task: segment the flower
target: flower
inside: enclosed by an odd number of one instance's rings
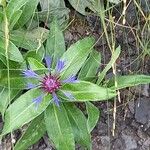
[[[63,60],[59,60],[57,61],[54,73],[51,72],[51,65],[52,59],[48,56],[45,57],[45,62],[47,69],[48,67],[49,73],[49,74],[44,73],[46,74],[42,77],[36,73],[32,70],[31,69],[25,70],[22,73],[24,77],[29,78],[36,78],[39,82],[41,84],[37,85],[36,85],[32,83],[27,83],[27,89],[39,88],[43,90],[46,94],[51,94],[53,98],[53,102],[58,106],[60,105],[60,101],[57,95],[57,90],[58,92],[61,88],[63,84],[70,83],[76,83],[78,81],[74,75],[72,75],[66,79],[65,80],[61,80],[60,78],[60,74],[63,70],[65,66],[65,62]],[[38,106],[41,102],[44,96],[44,94],[42,94],[40,95],[34,99],[33,100],[36,106],[37,109],[38,107]],[[64,92],[63,90],[64,95],[70,99],[74,99],[73,95],[70,92],[66,91]]]

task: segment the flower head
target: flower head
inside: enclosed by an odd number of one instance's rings
[[[53,101],[58,107],[60,103],[60,101],[57,95],[57,92],[60,88],[61,90],[62,85],[68,83],[76,83],[77,81],[75,76],[73,75],[68,78],[64,80],[61,80],[60,78],[60,74],[63,69],[64,69],[65,65],[64,61],[62,60],[58,60],[56,64],[55,71],[54,73],[51,73],[51,61],[52,59],[48,56],[46,56],[45,59],[46,67],[48,68],[49,72],[49,74],[45,74],[44,76],[41,76],[37,74],[32,70],[31,69],[23,71],[23,75],[27,78],[36,78],[39,82],[41,84],[36,85],[32,83],[27,83],[27,89],[31,89],[39,87],[41,89],[47,94],[51,94],[53,98]],[[40,96],[34,99],[33,101],[36,105],[37,108],[38,106],[42,100],[43,99],[43,95],[40,95]],[[69,92],[65,91],[67,92],[64,92],[64,95],[70,99],[74,99],[73,95]]]

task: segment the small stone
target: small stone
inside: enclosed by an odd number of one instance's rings
[[[137,135],[142,139],[146,139],[147,137],[145,133],[139,128],[137,132]]]
[[[107,136],[98,136],[94,137],[94,139],[92,141],[92,149],[95,150],[109,150],[110,148],[110,138]]]
[[[101,149],[106,150],[110,149],[110,138],[107,136],[101,136],[101,140],[102,146],[103,148]]]
[[[125,142],[125,146],[126,145],[124,150],[132,150],[137,148],[137,142],[136,141],[132,136],[124,134],[125,133],[122,133],[122,137]]]
[[[133,115],[135,112],[135,108],[134,110],[135,105],[133,100],[131,101],[129,101],[128,105],[131,112]]]
[[[148,139],[144,142],[142,147],[146,149],[147,150],[149,150],[150,148],[150,137],[148,138],[146,138]]]
[[[71,41],[73,38],[73,36],[71,32],[67,30],[67,32],[66,30],[64,37],[65,35],[65,40],[67,41]]]
[[[147,98],[143,98],[139,99],[136,101],[135,116],[136,121],[143,124],[147,124],[150,120],[150,100]]]
[[[114,143],[112,147],[113,150],[124,150],[125,148],[124,149],[125,146],[123,142],[121,141],[123,140],[117,139],[114,141]]]

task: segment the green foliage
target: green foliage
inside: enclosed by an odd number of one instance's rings
[[[53,23],[50,24],[50,26],[51,30],[50,30],[48,38],[46,44],[46,54],[52,57],[53,61],[52,67],[53,66],[55,66],[58,59],[60,59],[61,55],[62,56],[66,49],[65,47],[65,43],[62,31],[61,31],[59,26],[57,22],[57,21],[56,17],[54,20],[53,18]]]
[[[18,21],[16,26],[19,28],[24,26],[30,19],[30,17],[31,19],[34,14],[36,9],[39,2],[39,0],[34,0],[30,1],[32,0],[27,0],[26,4],[25,5],[22,10],[22,13]]]
[[[86,102],[86,108],[88,116],[87,125],[87,126],[89,133],[93,130],[97,123],[99,118],[100,113],[97,107],[96,107],[90,102]]]
[[[115,51],[113,52],[115,53],[112,53],[111,59],[107,65],[104,69],[103,71],[98,74],[98,79],[97,84],[100,84],[101,82],[104,78],[105,77],[108,70],[111,69],[112,66],[116,61],[119,56],[121,51],[120,47],[121,46],[117,47]]]
[[[49,25],[52,21],[54,17],[57,18],[58,22],[58,23],[61,27],[65,27],[67,25],[69,18],[69,10],[65,5],[65,4],[64,0],[52,0],[46,1],[48,0],[42,0],[41,2],[40,0],[41,10],[38,14],[37,14],[39,18],[39,20],[45,22],[45,20],[48,25],[49,27]]]
[[[16,14],[16,11],[20,10],[20,8],[24,6],[28,1],[29,0],[10,0],[10,1],[7,6],[6,11],[8,19],[10,20],[14,14],[15,12]]]
[[[100,53],[95,50],[93,50],[90,54],[89,58],[87,59],[83,65],[83,67],[82,67],[80,72],[78,76],[80,78],[78,79],[83,79],[87,77],[97,76],[96,75],[96,74],[98,71],[98,69],[100,65],[101,57]]]
[[[9,42],[8,53],[9,59],[17,62],[22,62],[23,60],[23,58],[18,48],[11,42]],[[5,42],[4,38],[1,38],[0,36],[0,54],[4,56],[5,56]]]
[[[65,104],[65,109],[66,107],[67,112],[72,128],[74,136],[75,141],[83,146],[88,147],[86,148],[91,149],[91,141],[90,132],[88,130],[86,122],[87,124],[87,120],[85,116],[82,111],[73,104]]]
[[[36,28],[30,31],[21,29],[15,30],[11,32],[10,37],[11,41],[16,45],[19,47],[24,48],[30,50],[39,50],[42,45],[42,44],[46,39],[48,35],[48,30],[44,28],[39,27],[37,28]]]
[[[14,150],[25,150],[30,146],[36,142],[46,133],[46,129],[44,119],[44,115],[43,113],[37,117],[31,121],[31,122],[28,126],[26,130],[25,130],[23,134],[19,140],[16,144],[14,148]]]
[[[61,91],[60,92],[61,96],[62,96],[61,92],[65,92],[66,91],[72,93],[72,95],[73,95],[75,99],[71,101],[86,101],[84,102],[89,101],[100,101],[110,99],[116,96],[116,95],[115,91],[108,88],[98,86],[98,85],[88,82],[84,81],[79,81],[79,83],[73,84],[66,84],[63,86]]]
[[[3,129],[2,135],[4,135],[14,130],[19,128],[25,124],[29,122],[35,118],[43,112],[47,107],[50,103],[51,97],[50,95],[46,96],[44,96],[42,102],[39,106],[37,110],[35,104],[32,100],[36,98],[39,94],[40,90],[38,89],[33,89],[20,96],[14,103],[9,106],[5,113],[5,123]]]
[[[84,15],[86,14],[85,9],[85,8],[89,7],[88,8],[92,5],[91,4],[89,1],[85,0],[69,0],[70,4],[72,5],[74,9],[78,11],[80,13]]]
[[[61,59],[65,61],[67,65],[65,66],[64,70],[61,75],[63,79],[64,78],[68,76],[77,74],[77,73],[80,69],[86,60],[88,56],[92,50],[94,43],[94,39],[90,37],[86,37],[88,38],[83,38],[85,39],[80,40],[74,44],[70,46],[66,52],[65,52],[61,58]]]
[[[71,125],[68,118],[67,113],[63,105],[59,106],[61,107],[61,110],[56,106],[53,104],[46,109],[45,114],[45,121],[48,134],[51,139],[54,143],[56,147],[56,149],[63,150],[74,150],[75,148],[74,136],[73,135]]]
[[[7,107],[9,104],[12,99],[13,101],[13,97],[14,99],[17,94],[18,94],[19,90],[17,90],[11,89],[10,92],[7,88],[3,87],[0,89],[0,99],[1,97],[0,104],[0,111],[3,117],[4,117],[4,114],[7,108]],[[9,100],[9,93],[10,94],[10,102]]]
[[[110,81],[108,83],[108,87],[110,87],[112,89],[119,90],[117,89],[122,89],[128,87],[136,86],[142,84],[146,84],[150,83],[150,76],[146,75],[127,75],[123,76],[118,76],[114,79],[115,78],[110,79]],[[117,86],[116,88],[114,84],[115,80],[117,82]]]

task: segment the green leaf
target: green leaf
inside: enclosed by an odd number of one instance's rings
[[[44,119],[44,117],[43,113],[37,117],[33,120],[32,121],[29,125],[25,132],[23,134],[16,144],[14,148],[14,150],[26,150],[27,148],[35,143],[45,134],[46,130]]]
[[[88,7],[88,9],[91,5],[91,3],[87,0],[68,0],[69,2],[75,10],[84,15],[86,15],[85,9]]]
[[[52,97],[51,98],[51,95],[44,96],[43,94],[43,99],[41,103],[39,105],[37,109],[34,102],[33,104],[33,99],[34,99],[41,95],[42,93],[41,89],[33,89],[29,91],[22,95],[10,105],[6,111],[5,116],[5,122],[2,133],[2,136],[12,131],[21,127],[25,124],[29,122],[35,118],[39,115],[46,109],[49,104]]]
[[[49,31],[46,29],[41,27],[37,27],[39,28],[36,28],[32,30],[31,31],[27,30],[20,29],[12,31],[10,35],[10,38],[13,43],[19,47],[24,48],[30,50],[39,50],[42,45],[43,42],[47,39]]]
[[[15,89],[26,89],[27,83],[39,84],[39,80],[38,80],[35,78],[26,78],[22,75],[22,71],[24,70],[20,69],[10,69],[9,71],[10,75],[9,78],[10,84],[10,88]],[[8,87],[8,80],[7,73],[7,69],[1,69],[0,72],[0,86],[4,87]],[[42,74],[47,73],[48,69],[44,68],[46,69],[35,69],[34,71],[38,72],[36,73],[40,75]]]
[[[118,76],[116,77],[117,87],[115,87],[115,81],[113,77],[110,81],[109,81],[107,86],[111,88],[112,89],[117,90],[129,87],[136,86],[142,84],[149,84],[150,82],[150,76],[146,75],[127,75],[123,76]]]
[[[35,58],[36,60],[42,62],[43,59],[45,55],[45,49],[43,45],[39,48],[39,50],[38,51],[32,50],[28,51],[25,55],[25,59],[27,59],[29,57]]]
[[[97,123],[99,118],[100,113],[98,108],[94,106],[91,102],[86,102],[86,108],[88,116],[87,125],[88,131],[91,132],[93,130]]]
[[[64,0],[47,0],[49,1],[45,0],[41,0],[43,1],[40,1],[41,10],[40,13],[39,11],[37,15],[40,21],[45,22],[46,19],[47,21],[48,26],[50,22],[51,24],[52,19],[55,17],[57,18],[59,26],[63,27],[62,26],[66,28],[67,24],[69,20],[69,12],[70,10],[66,7],[65,2]]]
[[[121,51],[120,46],[118,46],[112,55],[111,58],[110,62],[108,63],[104,70],[100,73],[99,72],[97,84],[99,85],[104,78],[108,70],[111,69],[112,66],[115,62],[119,56]]]
[[[75,141],[83,146],[88,147],[86,148],[91,149],[91,141],[90,132],[89,134],[87,127],[87,123],[86,125],[87,121],[86,118],[80,109],[79,109],[73,104],[67,104],[67,103],[64,105],[66,109],[68,114],[69,120],[71,124],[74,135]]]
[[[117,4],[121,3],[121,0],[107,0],[111,3]]]
[[[52,104],[46,109],[45,114],[45,121],[48,134],[48,135],[52,141],[53,141],[55,145],[57,150],[75,150],[75,145],[73,133],[66,111],[63,105],[60,105],[60,109],[54,104]]]
[[[58,59],[60,59],[60,58],[63,54],[65,51],[65,43],[62,31],[61,31],[57,22],[57,21],[56,17],[54,20],[53,18],[53,22],[50,25],[50,31],[48,39],[47,38],[46,49],[47,55],[51,56],[53,58],[53,62],[52,66],[54,67],[55,66]]]
[[[10,21],[10,24],[9,29],[12,30],[15,24],[16,24],[22,13],[22,12],[23,11],[19,10],[15,12],[12,17]]]
[[[80,72],[79,73],[78,78],[80,79],[84,79],[85,77],[89,77],[96,76],[96,74],[100,65],[101,57],[100,52],[98,52],[95,50],[93,50],[90,55],[89,57],[83,65],[83,67],[82,67]]]
[[[23,60],[23,59],[22,55],[17,47],[11,42],[9,42],[8,53],[10,61],[11,60],[18,62],[22,62]],[[5,52],[6,52],[5,47],[5,39],[0,37],[0,54],[6,57]]]
[[[0,56],[0,69],[3,69],[6,68],[5,64],[4,63],[3,60],[2,61]],[[1,55],[0,55],[1,56]]]
[[[7,16],[9,20],[17,10],[18,11],[22,6],[23,6],[27,3],[25,2],[28,2],[28,0],[10,0],[8,3],[6,10]]]
[[[9,69],[16,68],[20,68],[20,67],[22,63],[17,62],[9,60],[8,59],[9,63]],[[0,54],[0,59],[3,63],[5,66],[3,69],[6,69],[7,65],[7,61],[5,56]]]
[[[22,10],[22,14],[17,23],[17,27],[19,27],[19,28],[24,26],[30,19],[34,14],[36,8],[38,4],[39,0],[28,0],[26,4],[23,8]]]
[[[0,11],[0,21],[2,24],[3,18],[3,12]],[[1,28],[1,24],[0,26]]]
[[[0,99],[1,97],[0,104],[0,111],[3,117],[4,117],[5,109],[6,111],[7,107],[13,98],[18,94],[19,90],[10,90],[10,92],[7,88],[3,87],[2,87],[0,91]],[[9,100],[9,96],[10,94],[10,98]]]
[[[41,63],[35,59],[30,57],[28,59],[29,65],[32,70],[43,69],[45,69],[45,66]]]
[[[63,55],[61,59],[65,61],[65,67],[61,77],[64,78],[65,78],[72,75],[76,75],[77,73],[80,69],[86,60],[89,54],[92,50],[94,43],[94,39],[90,37],[86,38],[85,38],[81,40],[70,46],[70,47]]]
[[[10,84],[10,88],[17,89],[24,89],[26,86],[28,81],[31,81],[25,78],[24,79],[22,74],[21,76],[21,70],[13,69],[11,70],[9,70],[9,74],[10,74],[9,78]],[[8,86],[8,80],[7,73],[7,69],[1,69],[0,72],[0,86],[5,87],[7,88]]]
[[[75,102],[86,101],[98,101],[107,100],[116,96],[115,90],[109,89],[110,88],[101,87],[95,84],[88,82],[84,81],[80,81],[77,83],[70,84],[66,84],[61,88],[63,89],[59,92],[57,93],[62,97],[64,98],[62,99],[67,99],[62,95],[65,95],[61,93],[63,92],[63,93],[67,92],[71,93],[74,97],[75,99],[70,100],[73,101],[77,101]]]
[[[21,66],[23,62],[21,63],[9,60],[8,59],[9,63],[9,69],[16,69],[21,67],[19,66]],[[6,69],[7,65],[7,61],[5,56],[4,55],[0,55],[0,59],[5,66],[3,69]]]

